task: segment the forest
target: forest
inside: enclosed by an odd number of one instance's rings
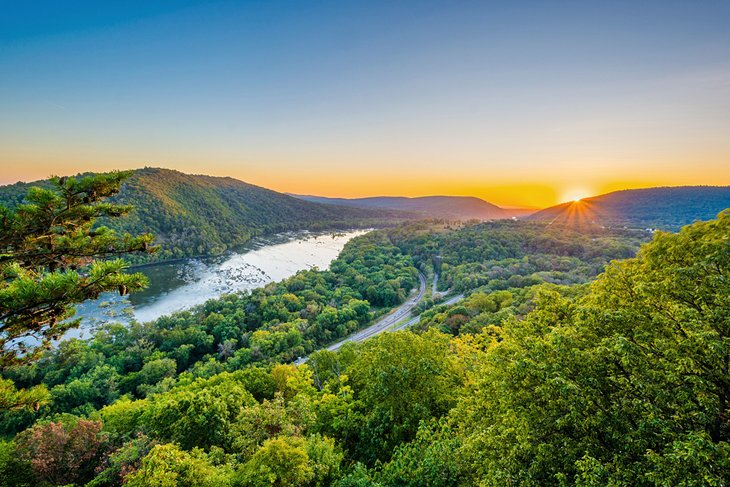
[[[107,324],[88,340],[68,339],[28,360],[4,361],[0,386],[0,485],[179,486],[265,486],[640,485],[727,485],[730,477],[730,210],[710,221],[694,223],[675,233],[600,228],[579,229],[541,223],[505,221],[480,223],[414,222],[371,232],[351,240],[327,271],[303,271],[290,278],[247,293],[233,294],[149,323]],[[442,297],[433,294],[419,308],[422,320],[410,330],[388,333],[331,352],[318,349],[357,330],[405,300],[417,283],[418,272],[439,276],[439,292],[466,295],[456,305],[441,305]],[[76,181],[59,182],[62,196],[85,208],[77,193],[90,190]],[[35,208],[63,208],[50,192],[35,195]],[[7,208],[2,215],[16,234],[30,230]],[[23,289],[6,286],[0,290],[0,311],[13,291],[16,300]],[[99,249],[86,241],[70,239],[65,248]],[[124,208],[107,207],[98,217],[117,218]],[[7,281],[20,272],[14,262],[3,268]],[[102,181],[111,196],[118,180]],[[45,214],[26,207],[22,210],[37,219]],[[126,250],[146,250],[136,242],[127,242]],[[81,227],[74,231],[94,232],[89,220]],[[22,244],[9,237],[2,241],[6,247]],[[296,358],[309,355],[307,364],[293,365]],[[115,276],[123,267],[105,269]]]
[[[390,224],[414,216],[406,213],[379,209],[348,208],[312,203],[234,179],[188,174],[161,168],[145,168],[131,171],[119,192],[110,198],[111,202],[134,207],[125,218],[100,218],[99,223],[108,226],[121,233],[139,234],[151,233],[160,247],[155,254],[129,254],[125,258],[135,264],[201,255],[219,254],[246,243],[258,235],[301,229],[319,230],[323,229],[366,228]],[[47,180],[34,183],[19,183],[0,187],[0,204],[11,208],[22,204],[29,188],[34,186],[51,187],[51,182]]]

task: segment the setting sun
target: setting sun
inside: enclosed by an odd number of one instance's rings
[[[583,188],[570,188],[563,193],[561,198],[562,202],[577,202],[585,198],[589,197],[593,195],[590,191]]]

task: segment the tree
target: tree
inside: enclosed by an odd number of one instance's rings
[[[319,486],[330,485],[339,471],[339,467],[342,460],[342,454],[335,449],[334,442],[329,438],[318,436],[311,436],[307,438],[292,436],[281,436],[267,440],[243,466],[238,480],[242,485],[255,487],[262,486]]]
[[[202,450],[195,448],[189,452],[181,449],[173,444],[155,445],[141,463],[141,467],[125,477],[124,485],[131,487],[146,487],[150,486],[167,487],[223,487],[230,484],[230,472],[226,468],[213,466],[208,458]]]
[[[635,258],[611,264],[583,296],[568,300],[554,292],[540,293],[534,310],[522,320],[512,319],[505,322],[489,350],[472,393],[459,406],[454,414],[467,439],[458,453],[476,485],[728,485],[730,466],[730,381],[728,373],[730,350],[730,212],[724,212],[717,220],[687,226],[678,234],[657,233],[652,242],[644,246]]]
[[[49,401],[49,393],[44,385],[36,386],[30,389],[24,389],[18,390],[10,379],[6,379],[0,378],[0,412],[4,411],[22,409],[37,410]]]
[[[122,183],[132,173],[126,172],[113,172],[88,177],[50,178],[50,188],[33,187],[28,191],[25,203],[13,209],[0,205],[0,366],[4,367],[16,361],[30,361],[53,340],[61,337],[65,331],[79,325],[79,320],[70,320],[74,313],[74,304],[99,296],[101,292],[116,291],[123,295],[143,288],[147,281],[141,273],[125,274],[127,264],[121,259],[107,259],[135,252],[153,252],[152,236],[147,234],[135,237],[128,234],[120,235],[105,226],[95,227],[97,218],[115,218],[126,214],[133,208],[103,201],[119,192]]]
[[[153,396],[141,417],[142,423],[152,437],[167,441],[174,441],[184,448],[219,446],[229,450],[232,440],[232,427],[244,408],[255,404],[255,399],[236,378],[229,373],[223,373],[206,380],[199,379],[189,385],[178,387],[169,392]]]
[[[349,435],[357,439],[351,450],[358,460],[371,464],[378,460],[387,460],[394,448],[400,443],[414,439],[420,421],[440,417],[446,414],[456,402],[459,389],[463,384],[463,377],[447,335],[432,330],[422,335],[416,335],[410,332],[385,333],[364,343],[357,357],[347,370],[355,395],[358,414],[353,416],[348,425]]]
[[[141,466],[143,460],[158,443],[143,434],[139,434],[138,436],[125,443],[109,455],[97,470],[98,474],[91,482],[87,484],[87,487],[106,487],[116,486],[124,484],[126,477],[138,471]]]
[[[91,479],[96,465],[105,448],[105,436],[101,433],[102,422],[71,418],[63,422],[54,422],[37,424],[31,428],[19,434],[16,438],[17,451],[20,459],[30,462],[31,469],[39,480],[57,485],[63,485],[77,482],[82,483]]]

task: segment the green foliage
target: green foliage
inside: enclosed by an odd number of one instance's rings
[[[390,238],[406,253],[413,256],[417,266],[432,267],[436,261],[440,269],[439,290],[450,289],[461,292],[479,288],[487,292],[526,287],[542,283],[570,285],[589,281],[599,274],[610,260],[629,257],[635,254],[639,244],[650,237],[647,232],[600,228],[596,226],[581,229],[518,221],[494,221],[465,227],[456,231],[446,232],[417,223],[401,226],[389,231]]]
[[[199,379],[191,384],[151,398],[140,419],[146,430],[154,437],[177,443],[184,448],[218,446],[228,449],[231,443],[232,425],[236,420],[244,407],[254,404],[254,398],[234,376],[225,373],[210,379]]]
[[[724,486],[730,481],[729,365],[730,361],[730,211],[714,221],[692,225],[675,234],[658,233],[634,258],[612,263],[592,284],[566,285],[549,284],[495,289],[486,284],[457,304],[425,310],[418,330],[382,334],[361,344],[346,344],[338,352],[318,351],[302,367],[282,363],[366,322],[371,315],[369,287],[392,279],[400,293],[415,283],[414,262],[407,253],[458,237],[400,231],[378,232],[351,242],[330,271],[308,271],[248,294],[229,296],[149,324],[105,327],[89,342],[67,341],[31,365],[5,369],[7,396],[39,383],[49,388],[50,402],[36,411],[32,401],[15,401],[19,408],[2,416],[7,433],[25,429],[10,442],[0,443],[0,473],[10,476],[9,485],[28,485],[28,470],[34,475],[30,482],[82,482],[97,474],[91,485],[326,485],[355,486],[548,485]],[[499,238],[525,231],[529,242],[536,227],[508,224]],[[606,259],[612,246],[598,239],[595,264]],[[55,414],[70,411],[88,415],[89,420]],[[568,245],[548,235],[542,245]],[[81,469],[67,469],[91,453]]]
[[[447,336],[436,332],[430,332],[421,336],[408,333],[383,334],[365,343],[357,357],[347,370],[354,393],[354,404],[355,412],[346,428],[349,450],[361,461],[372,464],[376,460],[386,460],[396,445],[414,439],[420,421],[443,416],[455,403],[463,378]]]
[[[16,444],[12,441],[0,441],[0,487],[30,487],[35,486],[37,481],[32,472],[29,462],[18,458]]]
[[[21,409],[25,409],[37,411],[43,405],[49,401],[49,393],[44,385],[35,386],[34,388],[17,390],[12,380],[0,378],[0,411],[9,411]]]
[[[100,487],[121,485],[125,482],[126,478],[139,470],[143,460],[158,443],[142,434],[128,441],[107,456],[104,461],[97,469],[97,474],[92,481],[85,485],[89,487]]]
[[[13,209],[0,205],[0,367],[4,367],[17,360],[30,360],[35,357],[35,353],[79,323],[70,319],[74,313],[73,305],[111,290],[124,294],[143,288],[147,280],[140,274],[124,274],[126,264],[121,259],[97,261],[93,259],[155,250],[150,246],[151,235],[133,237],[129,234],[120,235],[106,227],[93,227],[97,218],[115,218],[128,213],[132,208],[103,201],[119,192],[120,186],[130,173],[115,172],[82,178],[51,178],[51,189],[31,187],[24,203]]]
[[[126,486],[133,487],[224,487],[230,484],[231,473],[227,468],[214,466],[202,450],[196,448],[188,452],[173,444],[155,445],[141,463],[141,467],[124,478]]]
[[[390,461],[384,465],[378,477],[379,481],[384,485],[393,486],[424,486],[441,487],[461,485],[464,481],[461,466],[458,459],[454,454],[461,445],[461,440],[451,428],[444,421],[421,424],[415,439],[408,443],[404,443],[396,448]]]
[[[317,436],[313,436],[305,438],[286,436],[282,436],[265,441],[261,447],[242,467],[238,480],[241,485],[248,486],[327,486],[333,480],[339,469],[339,465],[343,456],[335,450],[334,442],[329,439]]]
[[[500,338],[489,352],[475,392],[460,406],[458,418],[466,439],[462,453],[474,476],[487,484],[545,484],[570,483],[624,485],[724,485],[728,479],[730,427],[728,419],[730,340],[728,325],[730,286],[730,213],[722,213],[716,221],[691,225],[676,235],[660,234],[640,251],[638,257],[611,265],[583,299],[569,300],[552,293],[541,296],[535,310],[523,320],[505,323]]]

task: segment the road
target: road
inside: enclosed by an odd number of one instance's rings
[[[418,315],[405,322],[398,325],[387,331],[397,331],[402,330],[416,324],[420,322],[420,315]],[[450,298],[443,302],[437,304],[439,305],[450,305],[454,304],[464,298],[464,294],[460,294]]]
[[[416,305],[423,299],[426,289],[426,276],[419,272],[419,288],[416,294],[394,310],[371,325],[325,348],[326,350],[333,351],[337,350],[346,343],[353,342],[358,343],[384,332],[401,330],[419,322],[421,316],[416,316],[409,320],[399,324],[397,323],[408,316]],[[465,297],[460,294],[438,304],[444,304],[448,305],[453,304]],[[299,365],[307,362],[308,357],[303,357],[296,360],[294,364]]]
[[[343,340],[326,347],[327,350],[334,351],[338,349],[347,342],[361,342],[371,337],[381,333],[391,327],[404,318],[409,315],[414,306],[420,302],[424,295],[426,290],[426,278],[423,274],[419,272],[419,288],[415,296],[409,299],[397,308],[368,327],[361,330],[349,336]]]
[[[336,351],[344,344],[350,342],[361,342],[369,338],[385,331],[410,314],[414,306],[420,302],[424,295],[426,290],[426,277],[419,271],[419,287],[416,294],[394,310],[371,325],[350,335],[342,340],[329,345],[325,349],[331,351]],[[307,361],[308,357],[302,357],[293,362],[297,365],[303,364]]]

